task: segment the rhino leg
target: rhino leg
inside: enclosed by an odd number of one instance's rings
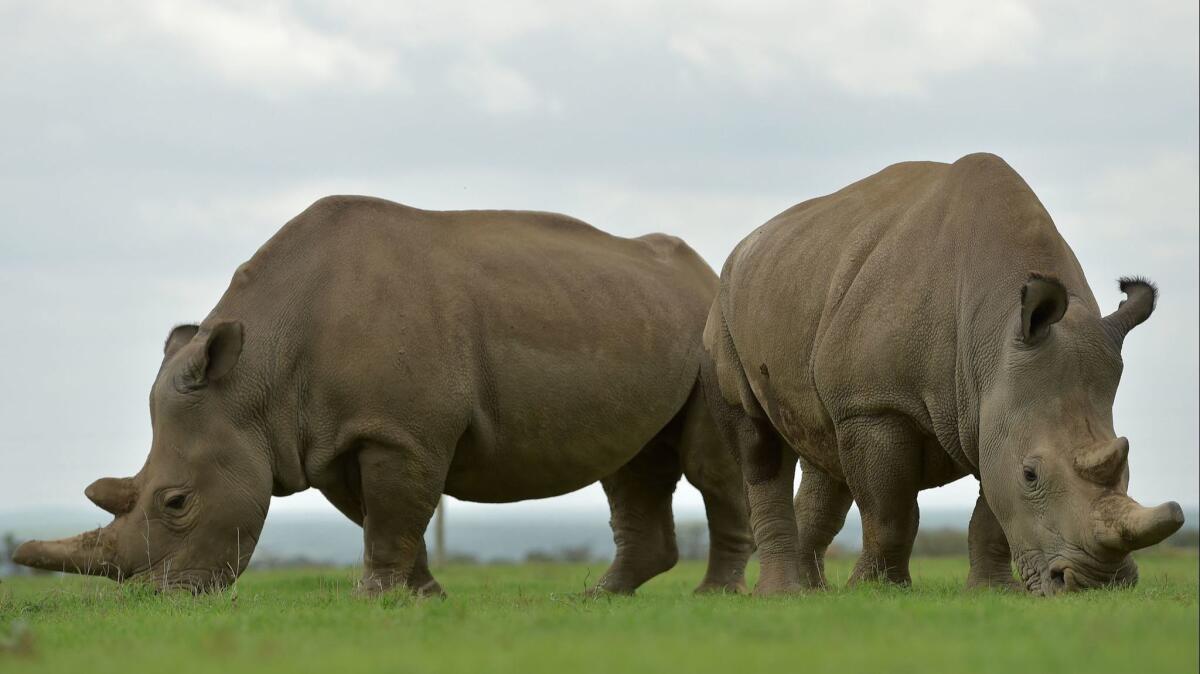
[[[736,448],[743,471],[749,503],[751,528],[760,560],[760,574],[753,593],[759,596],[797,593],[805,589],[800,575],[798,530],[792,499],[797,456],[770,426],[759,407],[755,416],[731,409],[723,413],[715,414],[727,443]],[[714,405],[718,409],[728,407],[722,399]]]
[[[754,593],[760,596],[795,593],[805,589],[800,572],[798,531],[792,499],[792,489],[796,465],[796,455],[789,450],[776,447],[781,455],[776,473],[769,478],[749,483],[747,487],[751,511],[751,523],[760,559],[760,574]]]
[[[798,526],[801,575],[805,586],[816,588],[825,588],[824,561],[826,550],[842,527],[853,499],[847,485],[813,464],[801,459],[800,463],[802,471],[801,483],[794,500],[794,510]]]
[[[792,500],[793,481],[797,456],[773,428],[767,415],[755,397],[723,319],[715,304],[705,336],[707,358],[701,358],[701,376],[706,400],[719,434],[726,447],[734,453],[742,470],[750,512],[751,531],[760,557],[760,574],[753,593],[760,596],[798,592],[804,589],[800,574],[798,532]]]
[[[1007,537],[981,492],[978,498],[969,526],[968,537],[970,564],[967,587],[972,589],[990,587],[1017,590],[1022,589],[1012,573],[1011,552]]]
[[[678,559],[671,500],[681,474],[678,455],[666,436],[675,429],[673,424],[648,443],[633,459],[614,474],[601,481],[609,501],[616,554],[613,562],[589,593],[631,594],[649,579],[672,568]]]
[[[917,502],[920,480],[922,442],[920,437],[902,417],[873,415],[851,418],[839,428],[839,452],[849,488],[862,514],[863,550],[848,582],[853,585],[866,581],[883,581],[906,585],[910,584],[909,561],[919,522]]]
[[[714,431],[702,392],[697,387],[685,408],[685,425],[679,445],[679,452],[685,477],[700,491],[704,501],[709,533],[709,554],[706,575],[695,591],[699,593],[746,593],[745,568],[754,548],[749,522],[749,506],[740,469],[733,454],[724,447]]]
[[[427,583],[433,578],[419,578],[413,568],[427,572],[427,564],[418,564],[424,553],[424,533],[442,493],[449,464],[448,453],[426,451],[418,447],[409,448],[370,444],[357,453],[362,489],[364,541],[364,570],[360,593],[374,595],[399,587],[412,587],[409,581]]]
[[[353,473],[344,485],[323,486],[320,491],[339,511],[360,526],[364,525],[363,504],[359,488],[360,481],[357,464],[352,462]],[[445,592],[429,571],[426,547],[422,539],[421,549],[407,580],[407,586],[417,596],[445,596]]]
[[[423,540],[413,568],[406,581],[408,589],[417,596],[424,597],[445,597],[446,593],[433,576],[429,568],[427,550]]]

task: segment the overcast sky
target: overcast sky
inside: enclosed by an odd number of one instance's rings
[[[132,474],[141,466],[151,441],[146,399],[169,327],[206,316],[236,267],[288,219],[323,194],[361,192],[431,209],[498,207],[561,211],[623,236],[662,231],[684,236],[715,268],[751,229],[797,201],[830,192],[899,160],[955,160],[968,152],[989,151],[1005,157],[1031,184],[1073,247],[1103,308],[1116,308],[1118,275],[1145,274],[1162,287],[1158,311],[1124,343],[1126,369],[1115,412],[1116,430],[1131,439],[1132,494],[1142,500],[1197,503],[1198,109],[1197,2],[904,1],[896,2],[527,2],[199,2],[188,0],[77,2],[0,0],[0,382],[0,509],[86,505],[81,489],[98,476]],[[977,487],[969,479],[923,495],[922,505],[970,505]],[[604,497],[595,486],[557,504],[600,508]],[[315,492],[282,500],[273,507],[326,507]],[[681,502],[698,508],[698,495],[685,489]]]

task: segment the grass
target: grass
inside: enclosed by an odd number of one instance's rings
[[[370,601],[352,597],[352,570],[249,571],[231,591],[210,596],[162,595],[100,579],[65,577],[10,578],[0,585],[0,672],[223,672],[477,672],[737,672],[766,670],[806,672],[1089,672],[1197,672],[1197,557],[1185,555],[1141,557],[1142,581],[1137,588],[1042,599],[1012,593],[962,591],[967,565],[964,559],[914,559],[914,586],[909,589],[877,586],[826,591],[792,598],[694,597],[689,592],[702,575],[702,564],[686,563],[646,585],[636,597],[581,599],[579,593],[605,565],[451,566],[437,574],[451,596],[446,600],[418,600],[396,595]],[[831,561],[830,578],[845,580],[851,562]]]

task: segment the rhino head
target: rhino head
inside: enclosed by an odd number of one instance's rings
[[[219,322],[202,329],[194,325],[179,326],[170,333],[164,348],[164,358],[149,397],[153,437],[149,458],[133,478],[100,478],[85,489],[88,498],[115,517],[107,526],[63,540],[25,542],[15,551],[14,562],[38,568],[110,577],[116,580],[145,579],[160,589],[184,588],[196,592],[227,586],[245,569],[265,519],[271,492],[272,475],[270,461],[254,448],[263,447],[263,440],[238,412],[245,407],[236,403],[237,366],[242,350],[242,325],[237,322]]]
[[[1137,567],[1129,553],[1162,541],[1182,526],[1183,512],[1175,501],[1147,509],[1128,496],[1128,441],[1113,431],[1112,408],[1122,369],[1121,349],[1126,333],[1152,315],[1158,293],[1152,284],[1140,279],[1121,279],[1120,288],[1127,296],[1115,312],[1102,318],[1086,301],[1071,296],[1057,279],[1033,274],[1022,289],[1020,311],[1005,328],[1004,344],[991,382],[985,382],[980,411],[980,476],[983,492],[1007,536],[1020,575],[1028,590],[1042,594],[1109,585],[1133,585],[1137,579]]]

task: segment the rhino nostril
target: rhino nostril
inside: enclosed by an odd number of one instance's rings
[[[1048,585],[1049,585],[1047,594],[1056,594],[1066,589],[1065,567],[1059,567],[1049,569]]]

